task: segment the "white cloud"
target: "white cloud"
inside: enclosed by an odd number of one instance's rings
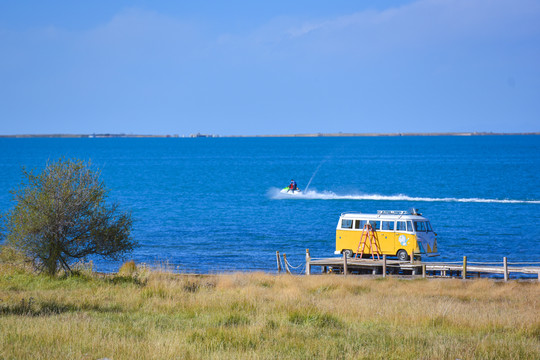
[[[404,6],[380,11],[368,10],[328,19],[310,20],[301,21],[287,28],[274,28],[272,33],[280,35],[280,42],[294,41],[298,43],[301,39],[308,42],[316,39],[322,51],[370,46],[376,49],[409,46],[427,47],[447,42],[496,40],[501,39],[513,39],[525,36],[537,36],[540,32],[540,2],[531,0],[422,0]],[[278,42],[272,40],[271,45]]]
[[[139,9],[128,9],[115,16],[107,23],[97,27],[81,35],[81,46],[87,46],[96,51],[108,51],[119,56],[127,56],[158,57],[177,56],[197,49],[201,39],[201,30],[193,23],[183,21],[151,11],[146,11]]]

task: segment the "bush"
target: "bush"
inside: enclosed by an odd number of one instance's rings
[[[120,268],[118,272],[118,275],[123,276],[133,276],[136,272],[137,271],[137,267],[134,261],[132,260],[124,263]]]
[[[11,246],[0,246],[0,262],[12,265],[23,265],[28,263],[29,259],[20,251]]]

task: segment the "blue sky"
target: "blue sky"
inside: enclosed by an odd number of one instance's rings
[[[81,133],[187,134],[199,132],[225,135],[280,134],[326,132],[452,132],[469,131],[524,132],[540,131],[540,1],[526,0],[314,1],[86,1],[0,1],[0,134]]]

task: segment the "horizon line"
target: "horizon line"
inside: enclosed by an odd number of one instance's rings
[[[86,134],[82,133],[78,134],[62,133],[36,134],[0,134],[0,138],[253,138],[266,137],[270,138],[275,137],[387,137],[410,136],[500,136],[523,135],[540,135],[540,132],[436,132],[384,133],[348,133],[338,132],[336,133],[309,133],[287,134],[266,134],[244,135],[231,135],[205,134],[199,133],[186,135],[172,134],[137,134],[115,133],[96,133]]]

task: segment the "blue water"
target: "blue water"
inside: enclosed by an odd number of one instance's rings
[[[89,159],[101,170],[102,178],[110,190],[111,199],[120,203],[123,208],[132,210],[135,221],[133,235],[141,245],[128,257],[145,264],[166,263],[180,271],[209,272],[243,270],[275,271],[275,251],[285,252],[293,265],[302,264],[306,247],[314,257],[333,256],[335,229],[340,213],[347,211],[375,212],[380,209],[404,210],[415,207],[428,217],[437,233],[440,256],[435,261],[458,261],[466,254],[471,261],[500,261],[504,255],[511,261],[540,261],[540,136],[487,136],[483,137],[370,137],[348,138],[261,138],[59,139],[0,139],[0,210],[4,211],[12,206],[9,190],[15,188],[21,180],[21,167],[42,168],[49,159],[54,160],[62,156]],[[307,196],[295,198],[279,196],[277,191],[288,184],[292,177],[302,189],[311,181]],[[94,259],[98,271],[116,271],[121,263]]]

